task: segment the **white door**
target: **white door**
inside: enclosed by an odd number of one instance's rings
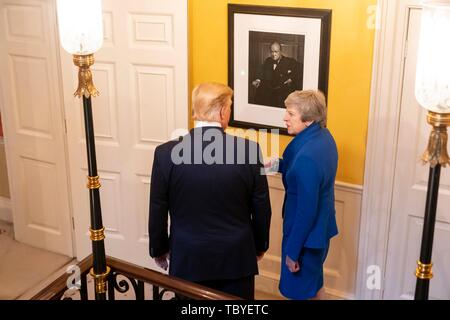
[[[416,8],[410,8],[409,17],[407,49],[405,64],[397,154],[389,238],[384,299],[413,299],[416,281],[415,271],[420,254],[420,245],[422,233],[429,169],[429,165],[422,165],[420,158],[426,147],[431,128],[426,121],[426,111],[417,104],[414,93],[416,66],[421,10]],[[450,299],[450,168],[442,168],[432,260],[434,277],[430,283],[430,299]]]
[[[187,0],[126,0],[103,0],[104,44],[101,50],[95,54],[95,63],[92,68],[94,82],[101,95],[92,99],[98,170],[101,184],[100,192],[103,221],[106,231],[106,254],[144,266],[153,267],[148,251],[148,237],[147,230],[150,178],[154,149],[160,144],[170,139],[172,131],[178,128],[187,128],[188,119],[187,44]],[[82,102],[73,96],[77,82],[77,71],[69,55],[61,49],[61,54],[70,161],[77,255],[80,259],[91,253],[91,243],[87,232],[90,224],[88,191],[86,187],[87,163],[85,144]]]
[[[15,238],[21,242],[70,256],[73,255],[65,151],[65,140],[64,123],[61,106],[62,102],[57,53],[55,1],[39,0],[0,0],[0,77],[2,93],[0,102],[5,130],[5,141],[12,201]]]

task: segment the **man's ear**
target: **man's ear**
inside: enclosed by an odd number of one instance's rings
[[[227,106],[223,105],[220,110],[220,119],[224,119],[225,117],[226,107]]]

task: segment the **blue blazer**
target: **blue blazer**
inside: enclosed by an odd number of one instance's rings
[[[303,247],[314,248],[326,248],[330,238],[338,234],[335,216],[335,205],[334,188],[338,159],[336,144],[328,129],[320,127],[319,123],[314,123],[297,135],[287,147],[280,162],[279,170],[282,174],[283,183],[285,188],[285,200],[283,206],[283,243],[284,251],[292,260],[297,261]]]
[[[266,175],[261,175],[260,151],[258,144],[244,139],[228,135],[220,128],[212,127],[194,128],[181,141],[170,141],[157,147],[155,151],[151,180],[149,225],[150,253],[151,257],[157,257],[170,251],[170,259],[169,274],[191,281],[198,281],[234,279],[251,276],[258,273],[258,269],[256,255],[268,250],[271,209]],[[213,153],[218,163],[212,163],[200,158]],[[174,163],[172,153],[183,156],[183,163]],[[168,216],[170,212],[170,233],[168,233]]]

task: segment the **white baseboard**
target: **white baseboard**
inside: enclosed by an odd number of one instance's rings
[[[0,198],[0,220],[2,220],[8,222],[13,223],[12,208],[11,204],[11,200],[9,198],[1,197]]]

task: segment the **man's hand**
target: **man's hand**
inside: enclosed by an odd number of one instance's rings
[[[290,78],[284,82],[285,85],[290,84],[293,82]]]
[[[159,257],[154,258],[155,262],[158,266],[164,270],[167,270],[168,266],[168,261],[169,253],[167,253]]]
[[[257,79],[253,81],[252,84],[255,88],[258,88],[260,86],[261,80],[259,79]]]
[[[288,268],[291,273],[295,273],[299,271],[300,270],[300,266],[298,261],[293,261],[287,254],[286,257],[286,264]]]

